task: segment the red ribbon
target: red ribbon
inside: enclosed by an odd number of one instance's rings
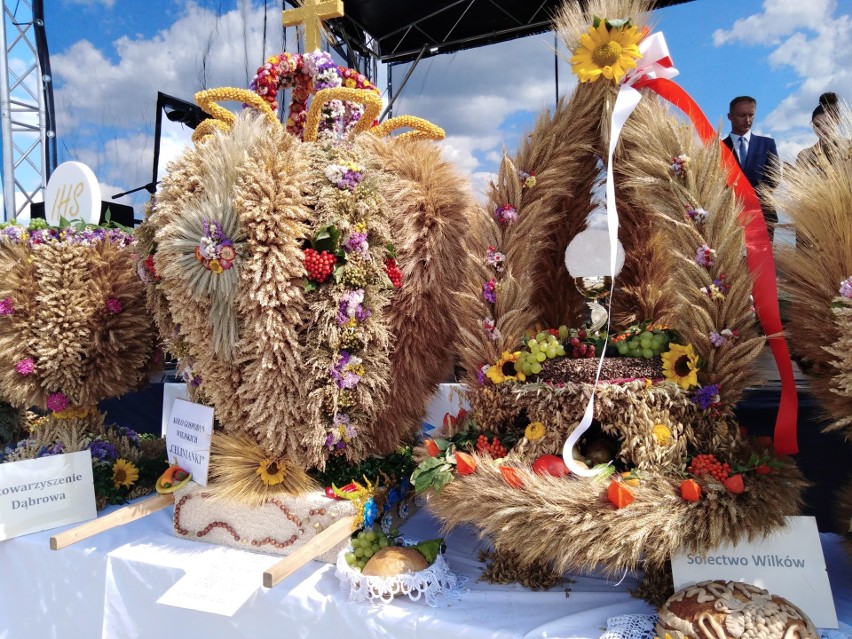
[[[756,313],[766,335],[781,378],[781,397],[775,425],[774,445],[777,453],[786,455],[798,453],[797,434],[797,416],[798,400],[791,360],[786,342],[783,336],[779,308],[775,265],[768,233],[759,200],[753,188],[745,177],[738,163],[726,145],[722,145],[722,156],[727,172],[727,184],[732,187],[744,206],[740,216],[740,221],[744,228],[748,267],[753,280],[753,296]],[[687,115],[705,144],[721,143],[715,130],[698,105],[681,87],[671,80],[662,78],[649,79],[645,77],[632,84],[636,89],[648,88],[681,110]]]

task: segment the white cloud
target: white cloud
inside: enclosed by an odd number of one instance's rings
[[[719,46],[735,42],[742,42],[752,44],[777,44],[780,38],[800,29],[818,30],[833,14],[837,5],[835,0],[764,0],[762,13],[737,20],[730,30],[716,30],[713,35],[714,45]]]

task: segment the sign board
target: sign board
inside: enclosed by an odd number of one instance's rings
[[[48,456],[36,459],[0,464],[0,541],[27,534],[95,518],[97,514],[92,471],[91,452],[87,450],[79,452]]]
[[[97,225],[100,219],[101,209],[101,194],[97,178],[89,167],[79,162],[66,162],[61,164],[53,171],[45,191],[45,218],[50,226],[59,226],[61,217],[67,220],[81,219],[85,222]]]
[[[167,456],[169,464],[176,464],[193,475],[192,480],[205,487],[207,480],[214,413],[214,408],[176,398],[172,407],[166,433]]]
[[[679,554],[672,558],[675,591],[700,581],[721,579],[749,583],[785,598],[803,610],[818,628],[838,628],[838,623],[816,522],[813,517],[788,517],[786,527],[762,539],[751,542],[744,540],[734,546],[723,545],[703,555]]]

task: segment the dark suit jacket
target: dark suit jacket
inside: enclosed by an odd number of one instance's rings
[[[771,173],[773,168],[777,169],[779,165],[778,153],[774,139],[752,134],[748,145],[746,161],[741,166],[746,177],[756,190],[761,185],[773,190],[777,185],[777,179]],[[730,135],[722,141],[733,151],[733,143]],[[735,150],[734,157],[738,157]]]

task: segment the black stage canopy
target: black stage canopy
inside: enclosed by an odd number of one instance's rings
[[[326,22],[326,27],[353,50],[366,57],[378,57],[382,62],[394,64],[408,62],[425,57],[491,44],[549,31],[552,17],[562,4],[563,0],[345,0],[345,17]],[[691,0],[658,0],[657,8],[683,3]],[[295,6],[302,4],[294,0],[286,0],[287,4]],[[375,42],[369,43],[368,36]]]

